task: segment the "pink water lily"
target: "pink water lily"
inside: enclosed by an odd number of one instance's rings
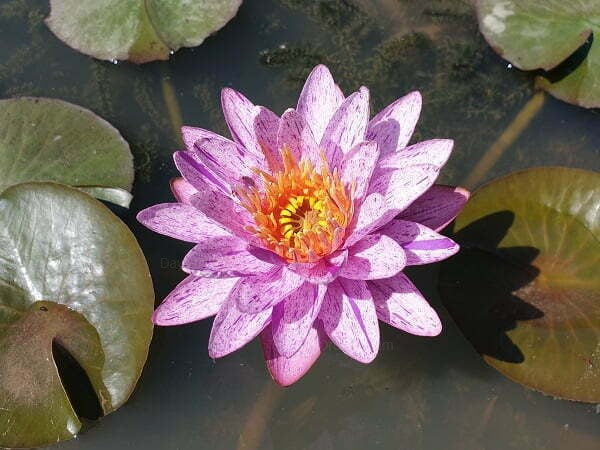
[[[418,290],[402,272],[406,266],[433,263],[457,253],[459,245],[437,232],[451,222],[467,201],[469,193],[463,189],[433,184],[453,147],[452,140],[436,139],[407,146],[421,111],[421,96],[417,91],[400,98],[369,120],[369,91],[364,86],[346,98],[325,66],[319,65],[309,75],[295,109],[287,109],[281,117],[229,88],[222,90],[222,107],[233,141],[204,129],[183,127],[185,150],[174,153],[175,164],[184,178],[174,180],[171,187],[178,202],[153,206],[138,214],[139,222],[159,233],[196,244],[183,260],[182,268],[189,275],[168,295],[152,317],[157,326],[185,324],[215,315],[208,346],[210,356],[216,358],[230,354],[259,335],[270,374],[281,385],[291,385],[308,371],[329,341],[355,360],[368,364],[376,357],[380,341],[378,320],[415,335],[434,336],[441,332],[441,321]]]

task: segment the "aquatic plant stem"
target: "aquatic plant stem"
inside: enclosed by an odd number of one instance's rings
[[[182,114],[178,103],[175,89],[168,74],[164,74],[161,81],[161,85],[164,101],[173,130],[175,136],[178,143],[182,143],[180,130],[183,124]]]
[[[519,137],[540,111],[545,101],[545,92],[538,92],[525,104],[514,119],[478,162],[462,185],[469,189],[475,188],[485,177],[489,171],[501,157],[505,150],[509,148]]]

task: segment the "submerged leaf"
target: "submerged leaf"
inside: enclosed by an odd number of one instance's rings
[[[132,392],[145,362],[152,333],[151,316],[154,298],[152,285],[146,261],[135,239],[127,227],[101,203],[76,189],[52,183],[26,183],[8,188],[0,197],[0,342],[0,431],[0,447],[27,447],[45,445],[75,436],[81,424],[62,383],[53,358],[52,345],[57,344],[73,356],[86,373],[104,414],[110,413],[124,403]]]
[[[600,402],[600,280],[598,273],[600,258],[600,174],[576,169],[558,168],[539,168],[516,173],[490,183],[475,193],[455,222],[455,238],[463,250],[443,265],[440,277],[440,289],[445,305],[463,332],[489,364],[516,382],[557,397],[588,402]]]
[[[79,187],[94,187],[94,190],[87,190],[90,194],[127,207],[129,193],[114,191],[117,189],[130,192],[133,180],[133,160],[128,144],[114,127],[87,109],[57,99],[33,98],[0,99],[0,170],[2,174],[0,181],[0,193],[10,186],[25,182],[38,181],[52,181]]]
[[[600,3],[595,1],[533,0],[477,0],[477,7],[481,31],[492,47],[503,57],[519,68],[526,70],[542,69],[547,70],[554,69],[571,56],[594,35],[600,34]],[[600,42],[592,42],[589,52],[581,63],[570,73],[560,80],[553,80],[543,77],[538,78],[538,85],[559,99],[586,107],[600,107]]]
[[[221,28],[235,16],[242,0],[101,0],[50,0],[51,13],[47,20],[48,27],[64,42],[75,49],[100,59],[111,60],[130,60],[137,63],[168,59],[170,53],[182,47],[192,47],[200,45],[206,37]]]

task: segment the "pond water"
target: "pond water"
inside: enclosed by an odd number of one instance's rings
[[[364,84],[370,87],[374,112],[409,91],[419,89],[425,98],[423,112],[414,140],[451,136],[456,142],[454,154],[440,178],[442,183],[478,185],[497,176],[528,167],[550,164],[600,170],[600,117],[597,112],[572,106],[547,97],[534,97],[533,75],[512,69],[489,48],[479,33],[469,1],[453,0],[246,0],[235,19],[199,48],[179,50],[169,61],[138,65],[97,61],[70,49],[51,34],[43,22],[48,13],[48,3],[37,0],[1,0],[0,5],[0,98],[27,95],[59,98],[87,107],[114,124],[131,144],[136,166],[134,201],[129,211],[118,209],[117,214],[131,227],[148,259],[159,301],[184,277],[178,266],[189,246],[144,230],[133,218],[139,209],[171,199],[167,181],[177,174],[170,154],[182,146],[177,129],[183,123],[227,133],[218,103],[221,86],[232,86],[279,113],[295,103],[304,79],[315,64],[326,63],[346,93]],[[174,328],[156,328],[147,364],[136,391],[125,407],[86,428],[77,440],[58,445],[63,449],[289,449],[396,449],[598,449],[600,440],[600,406],[556,400],[513,383],[488,366],[465,339],[443,307],[436,290],[438,266],[411,269],[410,276],[440,314],[445,328],[440,337],[429,339],[413,337],[382,324],[382,346],[377,360],[368,366],[357,363],[330,347],[306,377],[289,389],[278,388],[269,378],[257,340],[231,356],[213,362],[206,353],[211,320]],[[508,145],[495,143],[508,127]]]

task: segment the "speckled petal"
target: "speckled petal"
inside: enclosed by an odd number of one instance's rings
[[[307,373],[317,360],[328,344],[328,340],[323,328],[321,321],[317,319],[314,323],[299,350],[292,356],[287,358],[279,353],[274,343],[272,335],[272,328],[269,324],[260,335],[260,338],[267,367],[271,375],[275,382],[282,386],[288,386],[294,383]]]
[[[312,132],[305,119],[295,109],[287,109],[281,117],[280,125],[277,137],[278,142],[277,146],[280,150],[285,145],[289,146],[294,156],[298,161],[303,157],[313,163],[315,167],[319,167],[321,162],[321,154]]]
[[[350,248],[347,261],[340,271],[339,276],[345,278],[360,280],[370,280],[390,277],[395,275],[403,269],[406,265],[406,256],[404,251],[400,245],[394,239],[382,234],[371,234],[362,239]]]
[[[240,310],[248,313],[256,313],[272,307],[293,293],[302,285],[304,281],[302,277],[284,267],[280,267],[268,274],[254,276],[244,278],[240,283],[237,295],[238,306]]]
[[[200,192],[207,190],[218,190],[222,192],[226,195],[231,195],[231,189],[230,185],[215,174],[207,167],[198,155],[193,152],[187,151],[179,151],[174,153],[173,157],[176,166],[187,182],[195,189]]]
[[[365,140],[365,135],[369,117],[369,92],[367,88],[361,87],[359,91],[354,93],[344,100],[342,104],[332,117],[324,133],[320,146],[325,152],[331,168],[335,168],[339,166],[345,154],[349,152],[355,145]]]
[[[401,169],[418,165],[434,165],[441,169],[447,161],[452,151],[454,141],[449,139],[435,139],[421,142],[420,142],[404,149],[400,152],[395,152],[382,156],[379,161],[378,168],[384,169],[387,168],[397,168]]]
[[[279,118],[271,111],[261,106],[256,106],[251,102],[242,94],[230,88],[226,88],[222,90],[221,100],[223,112],[234,141],[236,142],[259,158],[266,152],[277,157],[276,138],[279,125]]]
[[[196,141],[207,138],[215,138],[226,139],[226,138],[211,131],[200,128],[193,127],[189,126],[183,126],[181,129],[182,139],[185,145],[187,150],[193,150]]]
[[[336,84],[328,68],[323,65],[318,65],[313,70],[307,79],[299,98],[297,109],[298,113],[304,118],[310,127],[317,142],[320,142],[326,128],[333,115],[344,101],[344,95]]]
[[[438,233],[423,225],[413,222],[398,220],[394,220],[381,229],[381,233],[385,234],[402,246],[406,254],[407,265],[420,265],[434,263],[445,259],[453,255],[458,252],[459,246],[453,240]]]
[[[412,334],[423,336],[436,336],[441,332],[442,326],[438,316],[418,290],[404,274],[400,273],[394,277],[386,279],[367,282],[373,296],[378,318],[392,326]]]
[[[363,142],[358,144],[345,154],[340,167],[341,178],[345,185],[350,186],[353,182],[355,186],[353,198],[355,201],[363,198],[368,189],[371,178],[379,157],[378,145],[374,142]]]
[[[229,236],[229,233],[192,206],[180,203],[167,203],[155,205],[143,210],[137,216],[137,220],[148,228],[158,233],[184,241],[196,243],[200,242],[220,236]]]
[[[470,197],[470,192],[463,188],[440,185],[434,185],[416,200],[398,216],[401,219],[420,223],[436,231],[439,231],[447,226],[461,211]]]
[[[188,276],[169,294],[155,311],[153,315],[153,322],[158,325],[167,326],[184,324],[200,320],[215,315],[227,298],[237,282],[236,278],[219,279],[199,278]]]
[[[252,219],[247,211],[229,197],[218,191],[205,189],[192,196],[190,200],[192,205],[212,220],[233,234],[251,243],[257,239],[244,228],[252,223]]]
[[[333,343],[345,353],[359,362],[368,363],[374,359],[378,353],[380,337],[377,316],[371,294],[368,289],[365,281],[349,280],[339,278],[330,284],[324,299],[319,316],[323,323],[325,331]]]
[[[171,190],[175,198],[178,202],[186,204],[191,205],[190,200],[192,196],[198,192],[193,186],[182,177],[178,177],[170,179],[170,184]]]
[[[341,250],[334,253],[325,258],[313,263],[290,263],[288,267],[291,270],[295,272],[311,283],[324,284],[330,283],[332,281],[338,276],[340,269],[346,261],[348,254],[348,250]]]
[[[270,323],[272,310],[270,308],[258,313],[246,313],[239,310],[236,293],[242,280],[239,280],[232,292],[217,314],[213,323],[208,345],[209,357],[216,358],[222,357],[235,351],[242,347],[256,337]]]
[[[379,144],[380,150],[382,156],[391,152],[402,150],[408,143],[413,133],[421,112],[422,100],[420,93],[417,91],[410,93],[391,104],[384,109],[373,118],[368,125],[367,140],[371,140],[375,141]]]
[[[282,355],[286,357],[291,357],[300,349],[310,330],[320,310],[324,295],[327,289],[327,285],[316,285],[311,283],[305,282],[300,288],[276,305],[273,309],[271,326],[273,338],[278,351]]]
[[[255,275],[268,273],[274,269],[273,265],[256,257],[248,251],[248,243],[234,236],[225,236],[202,241],[191,250],[185,257],[182,263],[182,269],[186,272],[196,276],[207,277],[235,277]]]

